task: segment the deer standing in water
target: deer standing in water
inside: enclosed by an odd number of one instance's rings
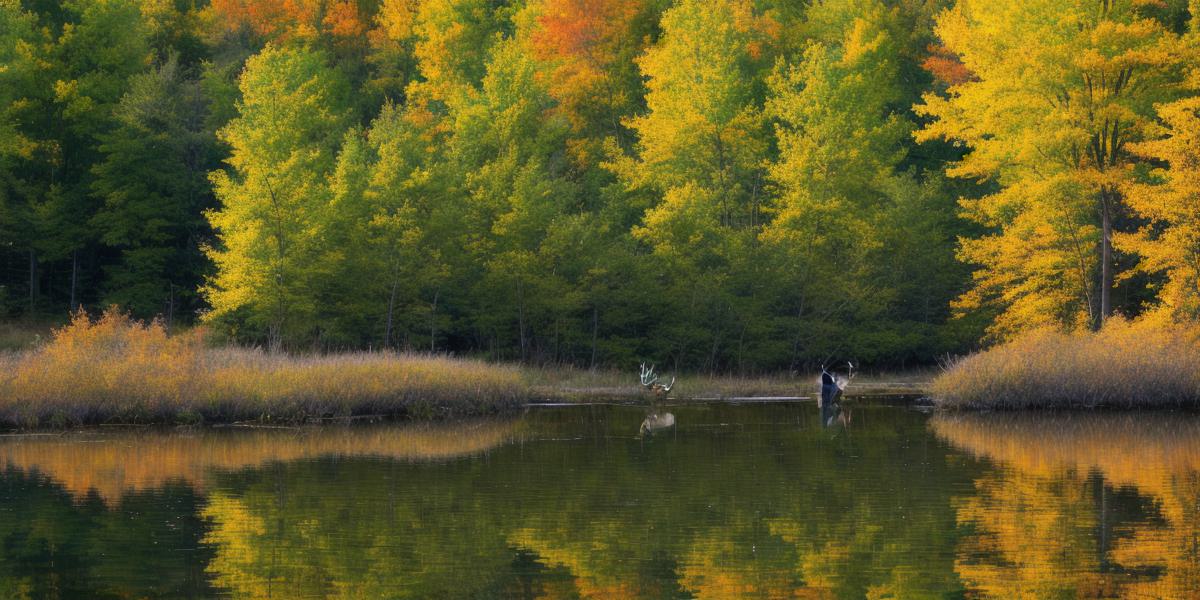
[[[675,383],[674,375],[669,383],[665,384],[658,382],[658,376],[655,372],[655,367],[652,365],[648,370],[643,362],[641,365],[640,382],[644,389],[651,392],[658,398],[663,398],[670,392]]]

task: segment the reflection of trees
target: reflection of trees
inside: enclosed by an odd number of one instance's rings
[[[923,416],[893,410],[886,418],[857,420],[852,436],[821,430],[812,407],[756,408],[757,429],[726,431],[687,427],[738,420],[712,408],[679,411],[680,433],[667,439],[635,440],[641,414],[615,412],[608,426],[628,436],[618,439],[602,435],[573,443],[537,443],[537,436],[560,438],[572,425],[543,415],[524,444],[498,448],[481,461],[460,461],[436,466],[351,460],[282,464],[223,476],[205,514],[214,525],[207,539],[218,551],[209,568],[217,584],[241,597],[294,596],[306,594],[411,597],[516,595],[597,598],[656,597],[939,597],[961,589],[953,571],[954,520],[949,511],[949,489],[970,480],[950,469],[939,446],[906,443],[924,431]],[[327,494],[328,489],[354,489],[354,496]]]
[[[908,443],[922,436],[924,417],[910,413],[864,411],[852,435],[821,430],[814,408],[774,407],[754,413],[753,420],[770,424],[800,421],[793,428],[766,427],[736,435],[708,431],[690,436],[686,429],[704,417],[710,422],[735,422],[718,408],[707,409],[711,414],[679,413],[680,433],[669,443],[650,443],[629,448],[581,445],[567,451],[560,469],[521,484],[550,492],[538,505],[549,509],[527,510],[509,542],[535,551],[549,564],[566,566],[576,577],[581,596],[602,597],[631,586],[649,596],[680,594],[711,598],[744,597],[860,597],[870,594],[937,598],[960,588],[953,571],[954,517],[948,512],[949,488],[970,481],[960,471],[952,470],[939,446]],[[546,484],[569,479],[569,487]]]
[[[418,424],[403,426],[333,426],[300,428],[292,430],[271,429],[201,430],[190,433],[153,430],[116,435],[82,434],[75,435],[15,437],[0,443],[0,463],[48,474],[79,497],[94,491],[107,500],[117,500],[127,491],[159,488],[167,482],[181,480],[203,489],[213,470],[229,470],[275,462],[326,456],[374,456],[416,461],[439,460],[479,453],[514,439],[516,432],[514,421],[481,421],[450,425]]]
[[[241,451],[203,474],[206,505],[163,505],[162,511],[178,510],[204,526],[192,530],[192,544],[212,553],[204,562],[208,583],[236,597],[507,597],[530,598],[697,597],[941,597],[964,592],[954,572],[956,527],[950,491],[970,485],[973,466],[960,464],[926,434],[924,417],[913,412],[867,408],[856,412],[853,430],[832,432],[819,427],[815,408],[780,405],[753,408],[691,407],[677,410],[680,429],[675,435],[649,439],[635,438],[643,414],[633,409],[577,409],[533,412],[518,442],[436,465],[408,459],[413,453],[373,452],[374,458],[327,452],[317,459],[269,460],[270,450]],[[101,494],[81,495],[57,488],[58,505],[30,497],[29,504],[61,507],[63,536],[93,519],[104,510]],[[162,486],[107,501],[111,507],[134,496],[164,493]],[[3,563],[15,577],[35,563]],[[82,573],[105,572],[90,565]]]
[[[974,532],[961,542],[957,567],[965,582],[995,597],[1124,596],[1163,598],[1192,598],[1200,584],[1200,418],[1163,413],[1135,414],[1090,413],[1046,416],[1026,414],[939,415],[930,422],[934,432],[953,445],[1003,465],[975,481],[975,494],[957,501],[958,521]]]
[[[170,483],[156,490],[129,494],[110,507],[94,495],[78,498],[44,476],[7,468],[0,477],[0,598],[140,598],[159,597],[182,598],[212,595],[202,569],[211,552],[200,544],[203,526],[198,515],[200,500],[188,486]]]

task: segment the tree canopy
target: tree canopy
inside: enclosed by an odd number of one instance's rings
[[[211,3],[0,0],[0,318],[52,318],[74,308],[118,304],[140,317],[210,325],[236,340],[288,348],[387,347],[586,366],[652,361],[692,370],[753,372],[802,369],[838,358],[904,367],[1046,325],[1066,330],[1100,327],[1109,316],[1193,319],[1200,313],[1196,172],[1200,115],[1195,3],[1135,1],[828,0],[800,3],[765,0],[215,0]]]

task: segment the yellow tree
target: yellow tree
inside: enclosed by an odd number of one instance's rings
[[[1138,253],[1142,259],[1138,268],[1153,273],[1165,273],[1166,281],[1158,296],[1163,310],[1160,315],[1169,318],[1195,319],[1200,316],[1200,96],[1192,95],[1159,107],[1158,112],[1164,129],[1162,138],[1132,145],[1133,152],[1166,166],[1152,171],[1153,183],[1134,185],[1128,195],[1130,206],[1150,223],[1140,231],[1119,237],[1117,243]],[[1192,28],[1182,49],[1194,59],[1200,47],[1200,2],[1192,1]],[[1193,93],[1200,92],[1200,69],[1192,69],[1186,84]]]
[[[269,46],[248,61],[240,82],[242,96],[238,116],[218,133],[230,147],[229,169],[210,174],[220,207],[206,214],[218,237],[216,246],[206,249],[217,270],[202,290],[212,307],[208,319],[244,316],[250,325],[265,328],[272,347],[312,326],[317,309],[314,295],[327,265],[321,260],[330,250],[327,231],[337,212],[331,209],[329,179],[334,174],[336,152],[350,119],[345,81],[326,65],[326,54],[305,49]]]
[[[1177,36],[1170,31],[1160,10],[1137,0],[1031,0],[1020,2],[962,1],[939,17],[935,33],[973,76],[948,88],[947,96],[928,94],[916,110],[933,121],[916,135],[919,141],[943,138],[968,147],[969,151],[946,171],[950,175],[994,183],[998,192],[962,202],[967,217],[991,229],[983,238],[963,240],[959,258],[977,265],[973,289],[959,299],[958,307],[999,309],[990,333],[1000,338],[1039,324],[1071,328],[1101,325],[1113,311],[1112,292],[1115,274],[1112,239],[1115,224],[1125,213],[1125,189],[1140,158],[1130,152],[1130,145],[1145,138],[1153,119],[1153,103],[1171,98],[1181,65]]]

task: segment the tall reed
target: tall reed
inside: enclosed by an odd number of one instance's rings
[[[527,394],[519,369],[456,358],[377,352],[306,356],[271,354],[255,349],[207,347],[199,330],[170,337],[160,323],[139,323],[112,309],[94,321],[81,312],[46,343],[31,351],[0,355],[0,423],[30,427],[110,423],[228,422],[242,420],[301,421],[313,418],[364,415],[384,415],[421,418],[492,413],[520,405]]]
[[[1200,406],[1200,331],[1197,327],[1126,321],[1115,317],[1099,332],[1070,334],[1046,329],[1030,332],[997,347],[969,356],[950,365],[931,385],[933,396],[940,406],[951,408],[980,409],[1077,408],[1107,407],[1122,408]]]

